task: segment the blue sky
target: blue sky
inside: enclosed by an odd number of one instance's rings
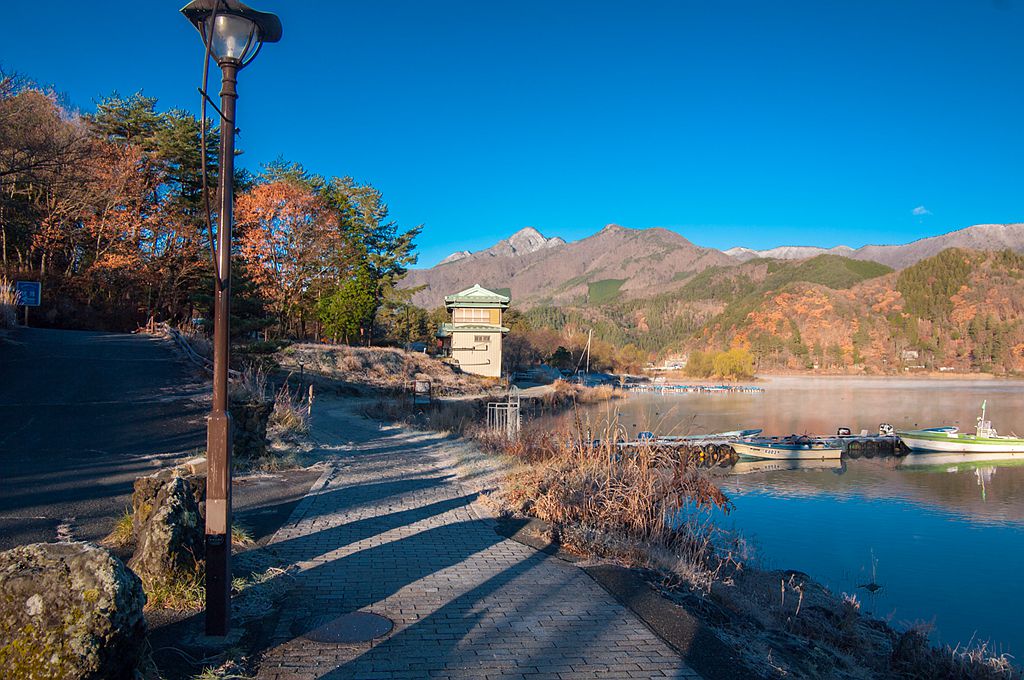
[[[240,78],[241,161],[251,168],[282,155],[322,174],[351,175],[381,188],[400,226],[425,225],[420,242],[421,264],[431,265],[454,249],[480,249],[526,225],[572,240],[589,235],[609,222],[637,228],[665,226],[706,247],[899,243],[979,223],[1024,221],[1024,0],[853,0],[846,2],[518,0],[514,2],[253,0],[250,5],[280,14],[284,28],[283,42],[268,46]],[[8,4],[0,28],[0,64],[65,91],[74,105],[89,111],[97,98],[115,90],[159,97],[162,106],[197,110],[201,51],[198,35],[177,11],[184,0],[55,2]]]

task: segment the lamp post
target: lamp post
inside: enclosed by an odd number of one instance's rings
[[[200,31],[208,56],[216,60],[222,72],[217,245],[215,262],[213,395],[211,412],[208,422],[207,453],[208,468],[207,479],[205,539],[206,557],[206,634],[213,636],[225,636],[230,628],[231,485],[231,455],[232,443],[231,420],[228,411],[228,393],[231,236],[233,217],[233,188],[236,87],[238,71],[252,61],[264,42],[277,42],[283,33],[279,19],[273,14],[258,12],[235,0],[194,0],[180,11]]]

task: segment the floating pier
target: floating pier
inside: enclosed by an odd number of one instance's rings
[[[654,436],[644,431],[637,439],[617,442],[619,450],[634,450],[640,448],[666,449],[684,453],[692,459],[716,464],[740,457],[730,445],[746,438],[715,436],[682,438]],[[903,456],[909,452],[898,436],[877,434],[863,435],[842,435],[814,436],[810,438],[836,440],[842,448],[842,457],[857,458],[871,458],[877,456]],[[762,438],[755,436],[754,440]]]
[[[764,388],[756,386],[734,385],[687,385],[652,383],[634,383],[625,385],[625,389],[632,392],[653,393],[764,393]]]

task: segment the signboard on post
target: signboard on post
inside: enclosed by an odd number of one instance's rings
[[[15,290],[19,295],[19,304],[26,306],[40,306],[41,302],[41,283],[37,281],[16,281],[15,286]]]
[[[415,380],[413,383],[413,405],[428,405],[431,403],[432,389],[432,385],[430,381],[424,380]]]

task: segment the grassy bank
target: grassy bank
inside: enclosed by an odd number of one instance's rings
[[[409,352],[394,348],[360,347],[337,345],[298,344],[287,347],[274,355],[282,370],[300,374],[310,374],[376,390],[393,391],[404,390],[409,382],[415,380],[431,380],[435,394],[442,396],[480,394],[498,386],[497,380],[464,373],[451,365],[421,353]]]

